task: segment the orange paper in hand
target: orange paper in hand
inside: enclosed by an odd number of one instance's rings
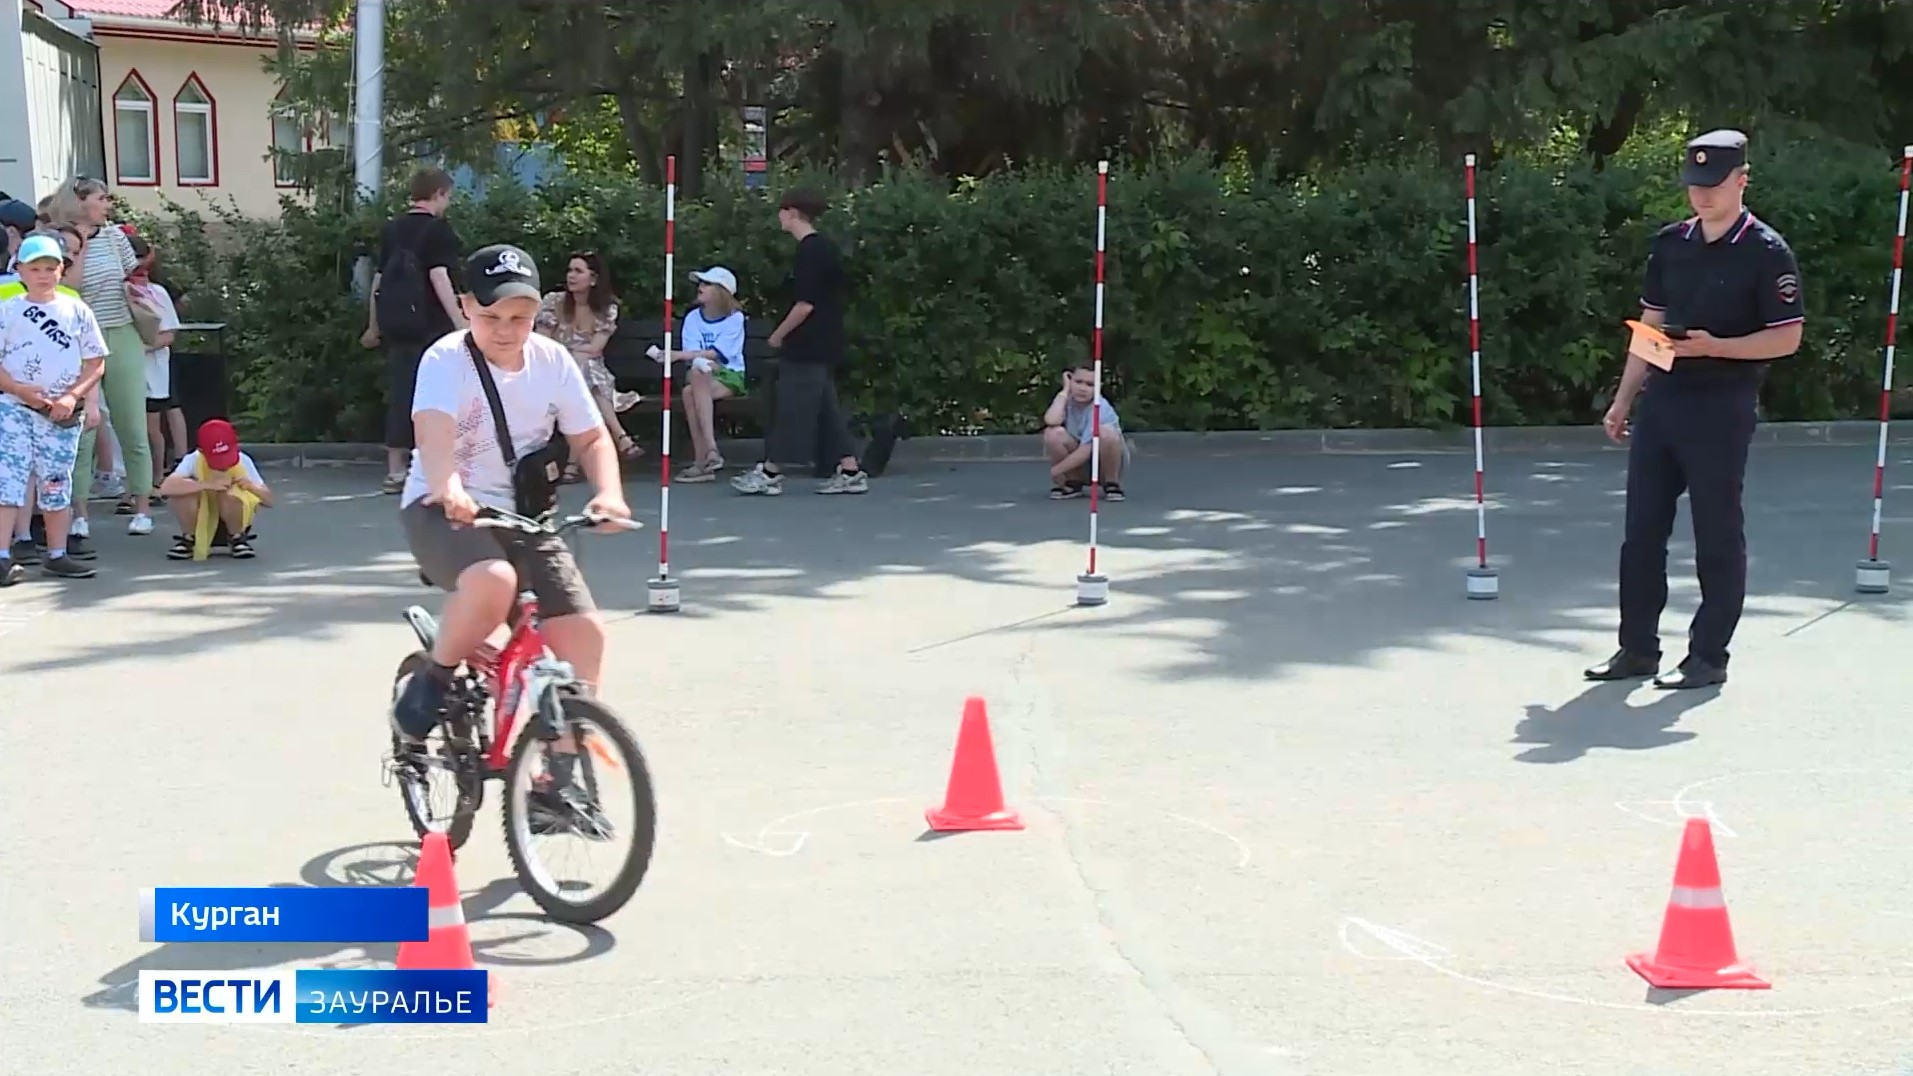
[[[1628,351],[1630,355],[1636,356],[1663,371],[1670,371],[1675,359],[1673,340],[1659,329],[1636,320],[1629,320],[1624,323],[1633,331]]]

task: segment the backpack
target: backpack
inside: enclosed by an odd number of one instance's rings
[[[427,274],[416,253],[401,246],[391,253],[380,268],[380,277],[376,299],[376,317],[381,335],[389,339],[423,341],[431,335],[430,304],[435,303]]]

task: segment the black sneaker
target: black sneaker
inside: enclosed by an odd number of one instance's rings
[[[75,534],[69,534],[66,551],[68,558],[86,561],[94,560],[97,556],[97,551],[92,547],[88,536]]]
[[[42,559],[41,549],[29,538],[27,539],[16,539],[10,546],[10,558],[16,565],[37,565]]]
[[[0,564],[0,574],[0,588],[11,587],[25,580],[26,576],[26,570],[24,566],[10,558]]]
[[[194,550],[194,541],[186,535],[177,535],[165,554],[171,560],[191,560]]]
[[[93,567],[77,562],[69,551],[69,554],[61,557],[48,557],[42,565],[42,573],[50,577],[72,579],[84,579],[93,578],[97,573]]]

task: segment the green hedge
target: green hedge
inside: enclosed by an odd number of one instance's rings
[[[1467,421],[1466,224],[1459,166],[1412,156],[1299,180],[1241,165],[1113,169],[1110,184],[1105,358],[1113,396],[1131,429],[1443,426]],[[855,290],[851,313],[853,407],[904,410],[922,431],[997,432],[1033,429],[1066,357],[1087,352],[1092,307],[1093,173],[1084,169],[1036,168],[957,184],[909,174],[842,196],[824,227],[844,243]],[[1649,235],[1687,209],[1664,145],[1599,170],[1534,160],[1506,159],[1480,177],[1479,225],[1486,417],[1492,425],[1588,423],[1615,375]],[[227,221],[226,253],[214,255],[201,217],[182,213],[156,224],[176,272],[196,284],[188,313],[226,321],[248,435],[286,441],[376,439],[382,406],[379,361],[356,344],[365,314],[349,288],[354,257],[371,243],[380,215],[289,207],[280,222]],[[1770,419],[1826,419],[1871,414],[1876,402],[1898,176],[1888,155],[1835,143],[1760,145],[1749,201],[1795,245],[1810,310],[1804,353],[1775,371],[1765,397]],[[507,240],[526,246],[555,280],[568,250],[592,248],[606,256],[629,312],[656,317],[662,289],[662,194],[625,177],[577,176],[529,193],[507,191],[455,206],[451,217],[468,246]],[[752,317],[775,321],[787,304],[791,247],[765,194],[724,186],[705,201],[678,205],[678,270],[722,262],[738,273]]]

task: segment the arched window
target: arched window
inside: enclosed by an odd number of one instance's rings
[[[195,73],[189,75],[173,99],[177,180],[180,185],[214,186],[218,184],[218,145],[216,103],[203,82]]]
[[[137,70],[131,70],[113,94],[113,137],[116,181],[122,185],[149,186],[158,185],[157,151],[158,128],[154,96]]]
[[[299,183],[299,161],[310,149],[309,141],[300,118],[290,100],[286,90],[282,89],[272,103],[271,131],[275,187],[294,187]]]

